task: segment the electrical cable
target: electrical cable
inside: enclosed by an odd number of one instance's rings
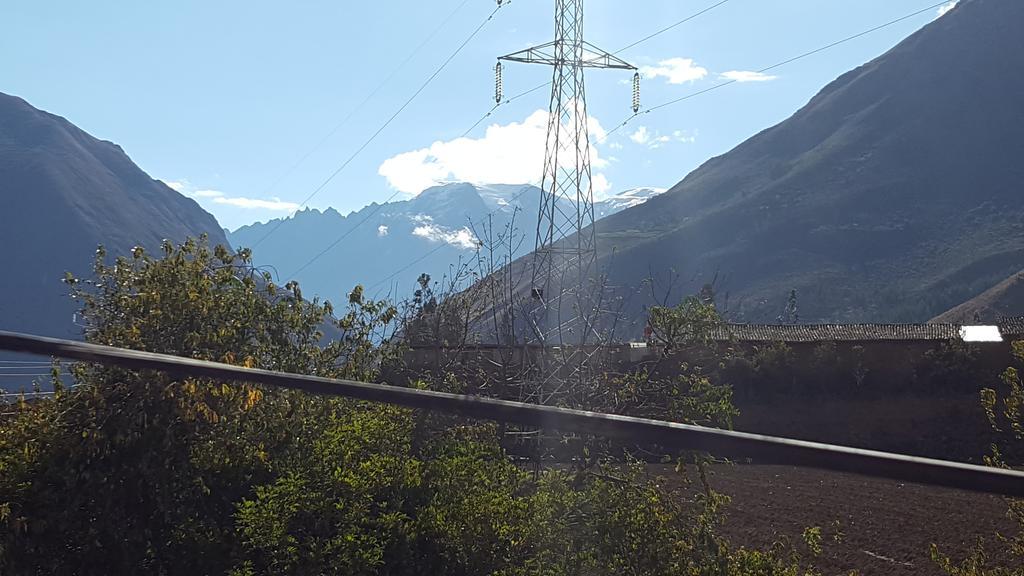
[[[760,69],[756,70],[756,74],[762,74],[814,55],[894,25],[947,4],[947,1],[937,3],[853,35]],[[620,124],[608,131],[608,135],[613,134],[639,116],[688,100],[738,82],[735,78],[712,86],[640,111],[628,117]]]
[[[731,0],[720,0],[720,1],[640,39],[624,47],[613,53],[615,55],[652,39],[700,16],[730,1]],[[465,138],[500,107],[551,85],[551,81],[547,81],[534,87],[519,93],[496,104],[461,134],[460,138]],[[380,281],[372,285],[370,291],[434,254],[450,242],[442,241],[441,245],[431,250]],[[525,190],[514,196],[512,201],[516,200]],[[496,211],[492,211],[487,216],[493,215]]]
[[[415,260],[407,264],[385,278],[370,286],[367,290],[367,292],[371,292],[378,287],[384,284],[430,256],[451,244],[450,241],[442,239],[440,244]]]
[[[481,123],[487,118],[491,116],[498,107],[509,103],[547,86],[550,86],[550,80],[544,83],[506,99],[501,102],[496,104],[486,113],[470,127],[462,133],[461,137],[464,138],[470,133]]]
[[[318,150],[345,125],[371,100],[376,96],[379,91],[393,79],[401,69],[413,59],[447,24],[470,0],[463,0],[460,4],[453,10],[447,16],[408,56],[357,105],[321,139],[264,190],[261,196],[265,196],[274,189],[288,176]],[[256,241],[250,248],[256,248],[269,234]]]
[[[654,38],[702,15],[730,1],[731,0],[720,0],[719,2],[674,23],[630,44],[612,53],[613,55],[617,55],[622,52]]]
[[[757,73],[762,74],[814,55],[891,26],[934,9],[947,2],[939,2],[914,12],[864,31],[760,69]],[[729,80],[676,99],[666,102],[633,114],[607,133],[611,135],[624,127],[637,117],[724,87],[738,82],[738,80]],[[634,47],[712,10],[724,4],[730,0],[723,0],[683,19],[620,49],[615,54]],[[502,104],[507,103],[550,85],[549,81],[514,96],[496,105],[463,133],[462,137],[466,136],[496,110]],[[442,245],[433,249],[373,286],[378,286],[414,265],[424,260],[448,243],[444,241]],[[305,269],[354,231],[353,227],[324,250],[301,267],[295,274]],[[357,227],[367,220],[383,205],[378,205]],[[393,194],[385,203],[397,195]]]
[[[698,17],[730,1],[731,0],[720,0],[720,1],[659,30],[640,39],[612,53],[613,55],[617,55],[622,52],[648,41]],[[499,106],[507,104],[515,100],[542,88],[550,86],[551,82],[548,81],[496,104],[469,128],[461,136],[465,137],[496,110]]]
[[[293,278],[303,271],[335,247],[378,212],[384,206],[397,196],[401,192],[396,190],[392,195],[387,198],[384,202],[373,207],[365,217],[338,237],[326,247],[289,275],[285,277]]]
[[[359,147],[336,169],[299,204],[304,206],[321,191],[338,175],[396,119],[428,86],[484,27],[505,4],[499,4],[474,30],[442,63],[396,111]],[[282,218],[252,245],[257,246],[278,230],[286,220]]]
[[[408,269],[424,260],[446,246],[452,245],[449,240],[442,239],[441,244],[407,264],[388,276],[370,286],[367,291],[371,292],[378,287],[394,278]],[[526,185],[517,193],[508,200],[508,204],[514,203],[524,194],[534,188],[532,185]],[[492,210],[484,215],[482,219],[486,219],[498,213],[501,209],[500,207]]]

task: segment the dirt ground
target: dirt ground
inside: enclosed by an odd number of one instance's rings
[[[929,553],[930,544],[934,543],[954,558],[962,556],[981,539],[991,542],[996,531],[1013,533],[1013,525],[1006,516],[1007,504],[1000,497],[782,465],[713,465],[710,481],[715,489],[732,497],[723,530],[734,544],[763,547],[783,537],[800,544],[805,527],[822,526],[824,553],[814,563],[825,575],[844,574],[855,569],[862,575],[922,576],[940,574]],[[652,472],[669,478],[673,476],[672,468],[655,466]],[[832,537],[836,530],[831,525],[838,520],[842,538],[838,543]]]

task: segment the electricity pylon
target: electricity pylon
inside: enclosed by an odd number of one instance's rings
[[[551,42],[499,57],[496,67],[496,101],[501,102],[501,62],[506,61],[548,65],[553,67],[549,114],[541,189],[540,208],[536,231],[531,290],[531,295],[536,303],[532,328],[540,344],[549,344],[553,339],[562,344],[569,339],[578,344],[585,343],[593,326],[590,312],[580,299],[590,278],[596,257],[591,159],[584,77],[585,68],[602,68],[636,70],[635,66],[585,41],[583,31],[583,0],[555,0],[555,39]],[[574,310],[563,310],[562,300],[570,292],[576,292]],[[638,90],[639,74],[634,73],[634,113],[639,109]]]

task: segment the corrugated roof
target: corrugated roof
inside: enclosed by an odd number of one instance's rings
[[[901,341],[939,341],[959,339],[961,326],[957,324],[818,324],[796,325],[734,324],[726,324],[715,330],[712,338],[719,340],[734,339],[739,341],[756,342],[817,342],[840,341],[876,341],[880,340]]]
[[[998,323],[999,329],[1005,340],[1011,338],[1018,339],[1024,337],[1024,317],[1013,317],[1011,318],[1003,318]]]

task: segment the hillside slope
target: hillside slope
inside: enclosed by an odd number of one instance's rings
[[[0,288],[0,328],[61,337],[79,337],[80,329],[71,322],[75,307],[61,281],[66,270],[80,276],[89,276],[97,245],[104,244],[110,257],[127,254],[136,244],[156,250],[164,238],[179,242],[190,236],[208,233],[211,243],[227,243],[218,222],[195,202],[145,174],[117,145],[94,138],[61,117],[35,109],[24,100],[0,93],[0,240],[0,268],[7,274]]]
[[[738,320],[761,321],[773,319],[784,309],[790,289],[798,290],[800,318],[805,321],[924,321],[977,294],[1024,267],[1024,212],[1020,184],[1024,177],[1024,26],[1024,2],[1001,0],[961,0],[960,5],[876,59],[834,80],[793,116],[701,166],[665,194],[598,222],[599,245],[613,284],[634,284],[653,272],[677,271],[684,282],[675,293],[694,291],[717,276],[719,304],[728,293],[730,313]],[[632,301],[635,314],[645,302],[642,298]]]
[[[955,307],[932,319],[933,322],[946,323],[951,322],[955,323],[972,322],[994,323],[1004,318],[1024,316],[1024,270],[1021,270],[977,296]]]

